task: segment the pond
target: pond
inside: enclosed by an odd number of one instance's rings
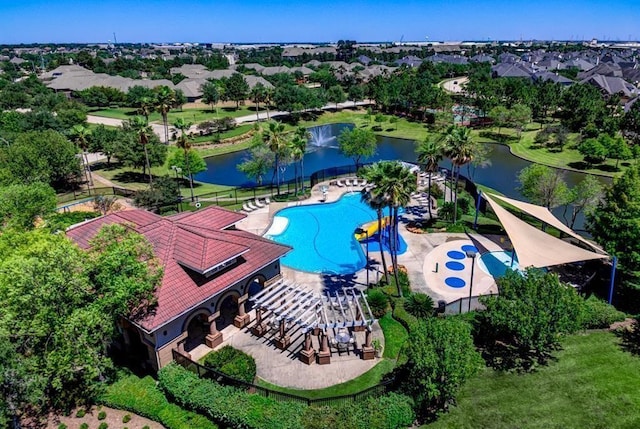
[[[490,187],[511,198],[524,199],[518,190],[517,176],[519,171],[532,164],[511,154],[508,147],[492,143],[490,157],[491,165],[485,168],[463,167],[461,173],[477,183]],[[353,160],[342,155],[337,148],[337,137],[343,128],[353,128],[352,124],[331,124],[308,128],[312,136],[309,142],[307,152],[304,158],[304,172],[307,177],[314,172],[326,168],[353,164]],[[237,165],[241,164],[248,156],[248,151],[240,151],[206,159],[208,169],[194,177],[197,181],[233,186],[254,186],[255,182],[237,170]],[[362,162],[374,162],[380,160],[401,160],[415,163],[415,141],[378,136],[378,146],[376,154]],[[585,174],[568,170],[564,175],[567,183],[571,188],[584,178]],[[294,175],[293,166],[288,166],[284,172],[284,180],[292,180]],[[583,229],[584,219],[581,215],[574,228]],[[554,213],[561,218],[565,208],[561,207],[554,210]],[[266,184],[271,181],[272,172],[269,172],[263,179]],[[599,178],[604,185],[612,182],[610,178]],[[450,168],[450,163],[445,159],[440,165]]]

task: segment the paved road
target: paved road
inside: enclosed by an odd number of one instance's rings
[[[441,83],[441,87],[446,91],[452,93],[460,93],[464,91],[463,85],[469,82],[469,77],[461,76],[463,77],[458,77],[447,80]]]

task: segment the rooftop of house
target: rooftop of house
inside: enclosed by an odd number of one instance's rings
[[[164,272],[161,284],[156,291],[157,304],[152,312],[141,319],[132,321],[148,332],[154,331],[172,320],[204,302],[277,260],[292,249],[248,232],[235,229],[234,225],[246,215],[213,206],[194,212],[186,212],[167,217],[163,217],[144,210],[135,210],[118,212],[80,224],[69,229],[66,234],[82,248],[90,248],[90,241],[104,225],[123,224],[146,237],[153,247],[156,256],[161,262]]]

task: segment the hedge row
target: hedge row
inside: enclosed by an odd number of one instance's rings
[[[133,375],[129,375],[110,385],[101,399],[102,403],[113,408],[129,411],[158,422],[169,429],[190,429],[194,428],[205,429],[218,429],[216,425],[206,418],[193,412],[184,410],[177,405],[170,403],[164,395],[158,388],[154,379],[148,376],[141,379]]]
[[[262,429],[266,428],[293,429],[318,429],[322,428],[345,429],[394,429],[405,428],[411,425],[415,418],[412,398],[393,393],[377,398],[366,398],[356,404],[347,403],[339,406],[310,407],[296,403],[279,402],[227,386],[223,386],[213,381],[200,378],[195,374],[175,364],[170,364],[158,373],[160,386],[170,398],[185,408],[198,412],[225,426],[244,429]]]
[[[256,375],[256,365],[253,357],[227,344],[219,350],[211,352],[205,356],[203,363],[205,366],[213,368],[231,377],[242,380],[248,383],[252,383]]]
[[[228,386],[223,386],[213,381],[200,378],[195,374],[175,364],[171,364],[159,370],[158,377],[160,386],[167,396],[182,407],[198,412],[223,425],[241,429],[257,429],[270,428],[293,429],[303,429],[301,417],[305,410],[306,406],[297,403],[277,402],[272,399],[253,394]]]
[[[592,295],[587,299],[585,300],[583,310],[583,319],[582,324],[585,329],[601,329],[608,328],[613,323],[625,320],[626,316],[624,312],[619,311],[614,307],[606,302],[599,299]]]
[[[354,404],[346,404],[339,406],[308,407],[304,416],[304,429],[395,429],[406,428],[412,425],[415,419],[412,399],[404,395],[390,393],[378,398],[368,398]]]
[[[393,318],[402,324],[408,332],[411,332],[413,326],[418,322],[418,318],[410,314],[404,307],[404,302],[401,300],[395,300],[393,308]]]

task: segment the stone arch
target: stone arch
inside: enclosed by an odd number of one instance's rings
[[[211,313],[208,309],[200,308],[190,314],[183,324],[182,331],[187,333],[184,346],[185,346],[185,351],[189,352],[201,344],[203,344],[206,336],[209,332],[209,327],[208,318]]]
[[[263,290],[266,282],[266,277],[261,274],[257,274],[252,277],[243,287],[244,295],[247,295],[249,299],[255,295]],[[246,312],[250,311],[253,307],[253,302],[249,300],[246,304]]]
[[[227,326],[233,323],[235,316],[238,315],[238,307],[237,302],[241,295],[237,290],[229,290],[218,298],[216,304],[216,311],[219,315],[215,322],[218,330],[222,330]]]

